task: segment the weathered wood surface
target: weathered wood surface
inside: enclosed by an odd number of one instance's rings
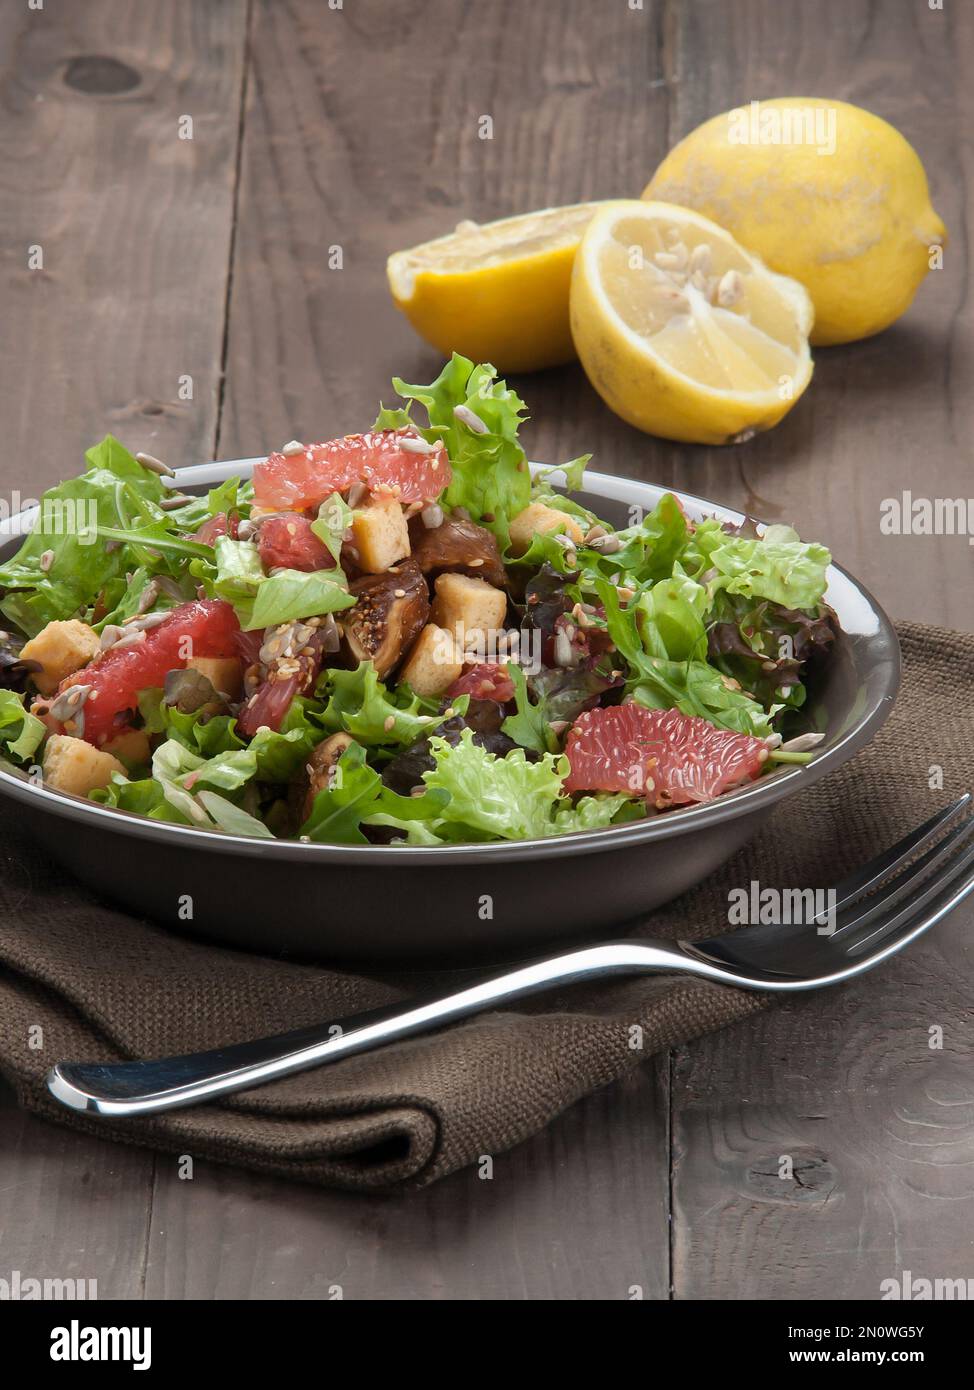
[[[963,538],[879,537],[879,502],[902,492],[969,495],[970,343],[965,234],[972,203],[961,132],[970,127],[972,98],[965,66],[974,18],[965,7],[859,0],[715,0],[594,6],[590,0],[536,0],[530,5],[430,0],[347,0],[339,11],[318,0],[129,3],[125,0],[46,1],[42,14],[10,6],[0,12],[0,258],[3,488],[29,490],[62,474],[106,427],[176,462],[251,454],[287,438],[362,427],[394,372],[421,381],[437,362],[390,306],[383,279],[385,254],[454,225],[553,203],[639,192],[666,149],[704,117],[752,98],[802,90],[860,102],[896,123],[919,149],[952,238],[944,271],[930,277],[904,322],[868,343],[820,352],[810,394],[775,432],[732,450],[691,449],[645,438],[611,417],[575,368],[517,381],[532,407],[531,453],[553,461],[591,448],[600,468],[684,487],[830,539],[837,557],[878,590],[893,615],[969,626],[972,552]],[[880,1279],[900,1272],[971,1276],[974,1138],[967,912],[880,975],[848,990],[789,1004],[648,1066],[634,1082],[590,1098],[499,1164],[490,1183],[464,1172],[415,1197],[355,1199],[199,1165],[190,1183],[166,1160],[70,1136],[0,1105],[0,1271],[98,1278],[100,1297],[287,1297],[472,1298],[757,1297],[876,1297]],[[27,246],[43,245],[44,272],[26,270]],[[777,1177],[781,1155],[794,1157],[798,1181]],[[927,1028],[945,1026],[945,1050],[930,1051]],[[193,115],[194,141],[178,141],[177,119]],[[194,401],[178,400],[180,375],[194,377]],[[478,117],[492,115],[494,139],[478,139]],[[342,269],[329,269],[329,247],[341,247]]]

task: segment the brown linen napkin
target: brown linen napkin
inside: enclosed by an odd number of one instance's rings
[[[327,1185],[371,1190],[424,1185],[486,1154],[497,1154],[537,1131],[576,1099],[624,1074],[654,1053],[740,1019],[767,1005],[769,998],[685,978],[640,978],[580,987],[261,1088],[226,1102],[146,1119],[110,1122],[79,1117],[54,1104],[43,1085],[53,1061],[148,1057],[197,1050],[343,1016],[437,984],[450,989],[458,977],[368,978],[218,949],[179,938],[103,903],[51,865],[17,830],[16,807],[0,807],[0,1069],[28,1109],[69,1126],[111,1138]],[[707,882],[639,925],[637,934],[701,937],[726,929],[729,888],[749,884],[792,886],[829,884],[974,784],[970,713],[974,687],[974,636],[906,623],[899,629],[905,660],[903,689],[889,721],[871,746],[845,767],[789,801],[764,832]],[[943,768],[943,787],[930,788],[930,767]],[[642,1026],[642,1050],[631,1048],[633,1024]]]

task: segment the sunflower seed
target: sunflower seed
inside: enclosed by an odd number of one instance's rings
[[[417,454],[429,454],[434,452],[434,446],[421,437],[406,436],[400,440],[399,447],[405,452]]]
[[[825,733],[809,732],[798,736],[781,744],[782,751],[799,752],[804,752],[816,747],[824,741]]]
[[[239,523],[238,530],[238,539],[244,541],[250,540],[256,533],[257,528],[255,523],[247,519],[245,519]]]
[[[425,528],[430,529],[438,529],[444,523],[444,515],[442,507],[437,503],[433,502],[425,506],[420,513],[422,522]]]
[[[62,722],[78,717],[84,703],[89,697],[91,693],[91,687],[84,684],[75,684],[60,693],[50,705],[50,713],[56,719]]]
[[[553,653],[555,664],[562,667],[567,667],[572,664],[573,656],[573,649],[570,639],[564,630],[559,630],[555,637]]]
[[[599,553],[607,555],[614,554],[623,548],[623,542],[615,535],[605,535],[601,537],[596,537],[587,543]]]
[[[305,445],[299,441],[295,440],[291,440],[282,447],[281,452],[283,456],[290,457],[303,453],[305,450]]]
[[[195,500],[191,497],[180,493],[174,493],[161,500],[158,504],[161,509],[166,512],[178,509]]]
[[[485,422],[467,406],[463,404],[457,404],[453,409],[454,416],[474,432],[480,434],[485,434],[489,432],[489,428]]]
[[[154,581],[161,592],[173,598],[180,603],[185,602],[185,594],[176,580],[169,576],[164,576],[160,575],[155,577]]]
[[[169,610],[159,612],[142,615],[134,615],[124,621],[124,628],[127,633],[150,630],[164,622],[169,615]]]
[[[710,272],[712,264],[712,254],[710,246],[704,242],[694,248],[689,257],[688,268],[691,273],[700,272],[706,275]]]
[[[135,455],[136,461],[149,471],[161,476],[172,477],[176,476],[175,470],[157,458],[148,453],[140,452]]]
[[[322,647],[324,652],[330,654],[339,650],[341,643],[341,635],[337,623],[332,614],[328,614],[323,617],[320,629],[322,636]]]
[[[55,552],[50,549],[43,551],[39,561],[40,569],[45,573],[49,572],[53,564],[55,557]]]
[[[160,586],[157,579],[153,578],[147,583],[140,596],[137,607],[137,615],[144,615],[154,604],[160,595]]]
[[[134,629],[130,627],[125,635],[115,641],[112,645],[112,648],[132,646],[145,642],[146,638],[146,634],[145,630],[140,628]]]
[[[347,501],[347,505],[353,509],[359,506],[368,494],[368,488],[364,482],[359,481],[352,484],[348,492]]]
[[[716,302],[718,306],[728,308],[737,303],[743,292],[743,280],[738,270],[730,269],[722,276],[718,284],[716,294]]]

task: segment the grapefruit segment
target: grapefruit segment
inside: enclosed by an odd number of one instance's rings
[[[466,694],[477,700],[491,700],[504,705],[514,698],[515,688],[506,665],[486,662],[470,666],[452,683],[447,692],[450,699]]]
[[[261,524],[259,538],[259,557],[266,571],[276,568],[286,568],[307,572],[333,567],[334,562],[328,549],[312,530],[309,518],[297,513],[286,513],[265,518]]]
[[[373,431],[308,445],[302,452],[292,454],[274,453],[253,468],[254,500],[261,510],[303,510],[317,505],[335,492],[344,492],[360,481],[373,493],[385,492],[395,496],[405,504],[428,501],[437,497],[452,479],[446,448],[439,441],[426,452],[426,443],[416,431],[405,427],[398,430]]]
[[[759,738],[718,728],[703,718],[688,716],[676,710],[650,710],[634,702],[582,712],[569,731],[564,749],[572,768],[564,784],[566,792],[621,791],[645,798],[659,809],[708,801],[759,775],[769,754],[766,743]]]
[[[90,687],[89,692],[83,699],[83,738],[98,746],[115,735],[127,721],[127,712],[137,709],[139,693],[163,685],[167,671],[184,668],[189,659],[199,657],[221,657],[234,655],[234,641],[239,625],[232,606],[221,600],[196,600],[174,608],[161,623],[137,638],[133,628],[133,641],[112,646],[82,670],[65,678],[60,687],[61,693],[72,686]]]

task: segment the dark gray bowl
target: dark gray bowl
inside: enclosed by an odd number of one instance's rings
[[[479,958],[510,959],[555,945],[610,934],[617,925],[666,902],[696,884],[747,841],[785,798],[846,762],[872,738],[889,713],[900,679],[900,649],[891,623],[870,594],[840,567],[830,569],[828,596],[844,631],[831,660],[805,708],[806,725],[827,735],[811,765],[777,772],[707,805],[677,810],[641,823],[532,841],[439,848],[344,847],[239,837],[154,822],[37,786],[0,769],[0,792],[19,802],[23,819],[48,851],[92,888],[167,927],[235,947],[326,962],[455,964]],[[615,524],[625,524],[629,506],[653,507],[665,489],[590,472],[587,477],[586,503]],[[203,488],[234,474],[249,476],[254,459],[180,470],[180,489]],[[740,523],[741,514],[678,493],[689,515],[714,514]],[[9,554],[27,523],[23,515],[0,525],[0,555]],[[192,900],[192,920],[181,920],[180,906]],[[491,914],[484,918],[484,897],[491,899]]]

